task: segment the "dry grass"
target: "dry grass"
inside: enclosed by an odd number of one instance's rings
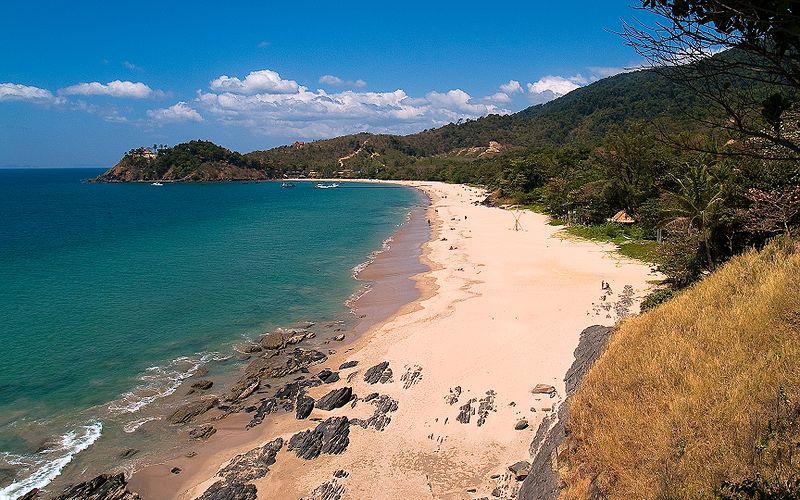
[[[761,253],[751,252],[736,258],[688,291],[651,311],[624,323],[611,339],[609,347],[588,374],[570,405],[571,452],[562,474],[567,485],[565,498],[586,498],[598,493],[614,498],[715,498],[723,481],[738,481],[759,476],[778,483],[800,473],[800,278],[800,245],[784,240],[774,242]]]

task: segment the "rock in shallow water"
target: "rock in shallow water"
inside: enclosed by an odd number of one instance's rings
[[[349,443],[349,421],[347,417],[332,417],[319,424],[314,430],[307,430],[296,434],[290,439],[288,447],[289,451],[295,451],[298,457],[308,460],[318,457],[321,453],[330,454],[339,454],[345,451]]]

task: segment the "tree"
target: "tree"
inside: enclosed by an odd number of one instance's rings
[[[722,215],[722,210],[725,199],[726,181],[712,168],[714,164],[704,159],[700,159],[686,164],[687,172],[683,178],[673,177],[678,187],[676,191],[667,193],[668,207],[667,211],[667,228],[683,228],[687,231],[696,231],[698,241],[704,249],[708,268],[713,270],[714,264],[711,249],[711,238],[712,232]]]
[[[711,120],[698,113],[697,119],[722,131],[735,132],[747,138],[758,139],[743,148],[733,148],[729,153],[744,155],[753,154],[771,158],[790,158],[800,154],[800,135],[796,134],[798,118],[795,111],[800,89],[800,2],[785,0],[642,0],[643,9],[656,13],[658,20],[654,25],[624,23],[622,35],[651,65],[672,81],[690,88],[721,112],[716,118]],[[753,146],[764,146],[759,151],[753,151]]]
[[[791,234],[791,224],[800,214],[800,186],[788,186],[769,192],[754,188],[748,190],[746,196],[751,201],[751,206],[745,209],[739,209],[736,213],[742,219],[745,229],[755,232],[772,233],[782,233]]]

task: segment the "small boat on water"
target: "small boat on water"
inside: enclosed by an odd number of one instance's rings
[[[340,185],[338,183],[334,183],[328,184],[319,183],[314,187],[322,189],[336,188]]]
[[[292,182],[283,182],[281,185],[282,188],[293,188],[297,186]]]
[[[163,183],[157,181],[150,184],[153,186],[163,186]]]

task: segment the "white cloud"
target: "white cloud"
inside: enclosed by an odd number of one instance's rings
[[[81,83],[60,89],[59,93],[66,95],[76,95],[91,96],[95,95],[108,96],[120,98],[132,98],[141,99],[150,97],[154,95],[154,91],[144,83],[138,82],[124,81],[116,80],[105,84],[97,82]]]
[[[490,96],[484,98],[485,101],[493,103],[504,104],[512,102],[512,98],[504,92],[498,92]]]
[[[311,138],[327,137],[362,131],[381,133],[409,133],[461,120],[477,118],[492,113],[509,113],[510,111],[485,98],[474,99],[467,93],[459,89],[442,92],[430,92],[422,97],[412,97],[400,89],[389,92],[370,92],[351,90],[329,93],[322,89],[314,90],[299,85],[294,93],[263,92],[250,94],[236,91],[206,92],[200,91],[195,101],[196,106],[215,116],[221,123],[242,126],[266,135]],[[323,82],[332,85],[344,80],[332,75],[326,75]]]
[[[296,93],[300,87],[294,80],[283,80],[277,72],[269,70],[258,70],[250,73],[242,80],[236,77],[230,77],[226,75],[222,75],[214,80],[210,84],[210,88],[215,91],[228,92],[238,94],[256,94],[260,93],[277,94],[289,94]]]
[[[50,103],[59,100],[48,90],[38,87],[12,83],[0,83],[0,102],[5,101],[29,101],[43,103]]]
[[[532,94],[541,94],[548,91],[558,96],[562,96],[588,83],[586,79],[579,75],[567,78],[553,75],[543,77],[536,82],[527,84],[528,92]]]
[[[514,80],[510,80],[510,81],[504,84],[500,85],[501,92],[507,95],[512,94],[519,93],[523,93],[524,91],[519,81]]]
[[[135,64],[129,61],[124,61],[123,64],[124,67],[130,70],[138,71],[142,69],[141,68]]]
[[[319,83],[325,85],[344,87],[351,87],[362,88],[366,86],[366,82],[362,79],[358,79],[354,81],[344,80],[334,75],[324,75],[319,78]]]
[[[194,109],[188,106],[185,102],[181,101],[169,107],[151,110],[147,110],[147,116],[153,120],[160,122],[181,122],[192,121],[199,122],[203,121],[202,116]]]

